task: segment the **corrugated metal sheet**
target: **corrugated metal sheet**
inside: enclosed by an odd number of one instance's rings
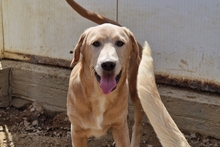
[[[88,10],[98,13],[114,20],[118,19],[119,23],[129,28],[135,35],[138,41],[142,44],[146,39],[151,46],[153,53],[156,77],[162,83],[170,83],[202,89],[220,89],[220,25],[220,0],[214,0],[210,1],[204,0],[186,0],[182,1],[170,0],[141,0],[137,1],[133,0],[116,0],[112,1],[92,0],[82,0],[77,2]],[[95,25],[77,14],[65,1],[55,0],[40,0],[36,1],[24,0],[17,1],[11,0],[2,0],[3,15],[4,51],[6,57],[21,60],[27,60],[38,63],[49,63],[62,66],[69,66],[65,60],[72,60],[72,55],[68,53],[73,49],[81,33],[88,27]],[[56,59],[57,63],[52,63],[52,59]],[[2,42],[0,37],[0,47]]]
[[[76,13],[72,9],[65,0],[39,0],[35,1],[25,0],[21,0],[17,1],[13,0],[2,0],[3,10],[4,39],[5,52],[12,53],[20,53],[32,55],[42,56],[52,58],[71,60],[72,56],[69,52],[73,49],[78,39],[80,34],[87,28],[95,24],[83,18]],[[92,0],[82,0],[78,2],[89,10],[94,11],[101,14],[106,16],[114,20],[116,19],[116,0],[112,1]]]
[[[220,1],[218,0],[209,1],[205,0],[193,0],[195,1],[187,0],[182,1],[170,0],[139,0],[138,2],[133,0],[119,0],[119,12],[118,21],[132,30],[137,38],[139,42],[143,43],[146,39],[152,47],[156,74],[159,75],[163,78],[173,79],[180,83],[186,79],[195,81],[196,80],[200,82],[200,84],[207,83],[213,86],[211,83],[215,83],[220,85],[220,18]],[[187,82],[189,85],[194,83]]]

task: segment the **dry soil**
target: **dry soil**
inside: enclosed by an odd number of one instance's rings
[[[32,103],[20,109],[17,109],[13,107],[9,107],[6,109],[0,109],[0,147],[71,147],[70,124],[68,118],[65,113],[58,113],[48,112],[44,110],[41,106],[36,103]],[[205,136],[199,133],[183,131],[185,136],[191,145],[193,147],[220,147],[220,140],[214,138],[209,136]],[[161,146],[151,126],[147,123],[143,123],[143,132],[141,140],[141,147],[161,147]],[[115,144],[110,132],[110,130],[106,135],[98,139],[92,138],[88,138],[88,147],[115,147]],[[129,128],[131,133],[132,122],[129,122]]]

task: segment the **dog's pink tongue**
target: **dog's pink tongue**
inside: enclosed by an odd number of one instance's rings
[[[105,77],[101,77],[100,84],[100,86],[104,94],[107,94],[111,92],[116,86],[116,81],[114,76],[103,76]]]

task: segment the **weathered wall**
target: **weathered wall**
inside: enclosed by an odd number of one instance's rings
[[[80,34],[87,28],[96,24],[84,19],[75,12],[72,9],[65,0],[39,0],[35,1],[25,0],[21,0],[17,1],[13,0],[2,0],[3,16],[4,35],[4,39],[5,57],[9,58],[13,58],[21,60],[29,60],[35,56],[40,56],[52,58],[59,59],[72,60],[72,54],[68,53],[73,50],[75,45],[78,40]],[[78,2],[91,11],[95,11],[104,15],[114,20],[116,19],[116,0],[110,1],[92,0],[82,0]],[[22,54],[28,54],[33,56],[22,56]],[[46,63],[49,61],[45,60],[44,62]]]
[[[82,0],[77,2],[87,9],[105,16],[114,20],[118,20],[118,22],[127,27],[134,33],[137,39],[142,44],[146,39],[152,47],[155,66],[155,72],[157,76],[157,81],[161,83],[168,83],[211,91],[220,92],[220,61],[220,54],[219,50],[220,42],[220,1],[216,0],[209,1],[205,0],[197,0],[193,1],[189,0],[180,1],[170,0],[165,1],[163,0],[139,0],[138,2],[134,0],[116,0],[112,1],[92,0]],[[87,28],[95,25],[77,14],[65,1],[55,0],[40,0],[36,1],[22,0],[18,1],[10,0],[2,0],[2,7],[4,42],[4,56],[11,59],[26,60],[36,63],[54,64],[60,66],[68,66],[72,56],[69,52],[73,49],[81,33]],[[0,36],[0,49],[1,47],[1,34]],[[2,28],[0,25],[0,34]]]
[[[69,77],[71,70],[69,69],[64,69],[56,67],[52,67],[21,62],[3,60],[2,63],[4,67],[11,66],[11,77],[10,83],[12,99],[11,104],[16,107],[20,108],[31,101],[34,101],[41,104],[45,109],[53,111],[66,111],[66,102]],[[159,87],[159,91],[164,104],[177,124],[180,129],[198,132],[215,137],[220,138],[220,123],[219,125],[220,119],[219,115],[220,113],[220,96],[212,94],[195,92],[178,88],[164,86],[160,85]],[[133,120],[133,108],[130,104],[129,111],[129,120]],[[0,87],[2,87],[1,82],[4,79],[0,78]],[[0,91],[0,101],[2,94]],[[4,82],[8,78],[4,76],[5,77]],[[0,70],[0,77],[2,74]],[[5,86],[10,84],[6,83]]]
[[[164,104],[174,120],[180,128],[188,130],[202,133],[207,135],[214,136],[218,138],[220,137],[220,116],[220,96],[218,95],[207,93],[201,93],[189,90],[182,89],[178,88],[164,86],[160,86],[158,90],[159,90],[162,100]]]
[[[68,85],[70,72],[71,70],[70,69],[66,69],[54,67],[50,67],[41,65],[31,64],[23,62],[6,60],[3,60],[2,63],[3,67],[11,67],[10,85],[12,100],[11,104],[17,107],[22,107],[22,105],[31,101],[35,101],[39,103],[47,109],[49,110],[58,111],[62,111],[66,109],[66,101]],[[8,77],[4,76],[4,82],[7,78]],[[5,88],[7,88],[7,85],[5,85]]]
[[[4,68],[6,67],[2,68],[0,63],[0,107],[8,107],[10,103],[11,98],[10,91],[10,68]]]
[[[218,0],[209,1],[205,0],[193,0],[195,1],[187,0],[180,1],[170,0],[139,0],[138,2],[134,0],[120,0],[118,6],[118,21],[132,30],[138,40],[141,44],[146,40],[148,41],[152,49],[156,75],[161,76],[156,80],[159,82],[171,83],[179,85],[180,84],[187,86],[197,87],[200,89],[207,90],[216,89],[213,91],[219,91],[220,87],[220,35],[220,1]]]
[[[0,0],[0,59],[4,58],[3,57],[3,52],[4,46],[3,43],[4,45],[3,40],[3,28],[2,24],[3,26],[2,13],[2,0]]]

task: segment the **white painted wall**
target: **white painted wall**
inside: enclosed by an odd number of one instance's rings
[[[172,77],[180,77],[190,79],[198,79],[202,81],[212,81],[220,84],[220,11],[220,0],[214,0],[210,1],[206,0],[158,0],[113,0],[109,1],[97,0],[77,0],[83,7],[112,19],[116,20],[117,15],[119,23],[129,28],[135,35],[138,40],[142,44],[146,39],[152,47],[156,74],[157,73],[169,74]],[[39,0],[35,1],[25,0],[2,0],[4,37],[4,48],[5,52],[11,52],[37,55],[61,59],[72,60],[72,55],[68,52],[73,49],[80,35],[87,27],[95,25],[77,14],[72,9],[64,0]],[[118,15],[117,12],[117,1],[118,1]]]
[[[131,0],[119,0],[119,11],[118,22],[130,28],[137,38],[137,39],[141,44],[146,40],[148,41],[153,51],[154,62],[155,66],[155,72],[168,74],[171,76],[192,79],[196,79],[218,83],[220,84],[220,0],[214,0],[210,1],[206,0],[166,0],[137,0],[139,1]]]
[[[3,10],[4,39],[5,48],[5,52],[10,52],[37,55],[61,59],[71,60],[72,56],[69,52],[74,49],[74,47],[81,33],[87,28],[96,25],[80,16],[69,6],[65,0],[18,0],[2,0]],[[93,0],[79,0],[79,4],[89,10],[94,11],[112,19],[116,21],[116,0],[112,1]]]

